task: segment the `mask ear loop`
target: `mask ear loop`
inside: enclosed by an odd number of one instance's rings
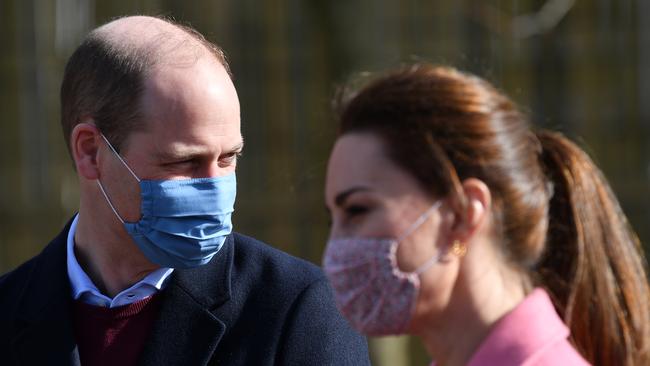
[[[438,262],[442,256],[441,254],[437,254],[430,258],[430,259],[415,270],[412,272],[417,275],[421,274],[426,271],[434,264]]]
[[[127,169],[134,178],[140,183],[141,179],[137,177],[137,176],[123,159],[104,135],[100,131],[100,135],[114,154],[119,160]],[[118,213],[107,194],[102,184],[99,179],[96,181],[98,185],[108,204],[116,216],[123,225],[125,222]]]
[[[116,216],[120,221],[123,225],[125,222],[120,216],[111,202],[100,181],[98,180],[96,180],[97,183],[108,204]]]
[[[419,217],[398,239],[397,242],[400,243],[410,235],[426,221],[432,212],[438,208],[442,202],[440,200],[436,202]],[[411,273],[418,275],[424,272],[430,268],[433,264],[437,263],[442,256],[440,252],[439,254],[435,255],[428,260]]]
[[[442,201],[437,201],[428,209],[423,213],[418,218],[396,241],[401,242],[413,233],[417,228],[424,223],[431,213],[441,205]]]
[[[127,169],[135,179],[140,183],[141,179],[137,177],[137,176],[119,154],[108,140],[103,134],[104,133],[100,133],[101,136],[112,151],[115,155],[120,161]]]

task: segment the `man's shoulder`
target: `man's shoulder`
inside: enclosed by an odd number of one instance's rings
[[[262,241],[240,233],[233,233],[236,256],[239,251],[241,255],[252,255],[259,258],[256,259],[265,259],[271,263],[284,264],[291,264],[302,270],[306,270],[315,273],[320,273],[320,269],[312,263],[300,258],[293,256]]]
[[[39,257],[38,255],[20,265],[16,268],[0,276],[0,304],[4,305],[5,302],[16,298],[23,290],[27,281],[35,267]]]
[[[300,259],[253,238],[239,234],[233,234],[233,256],[230,274],[231,292],[234,298],[239,298],[249,303],[262,304],[268,307],[267,299],[272,299],[277,311],[283,311],[289,308],[307,292],[316,291],[320,293],[325,297],[331,298],[326,277],[319,267],[305,260]]]
[[[10,271],[0,276],[0,340],[11,333],[19,314],[24,311],[23,302],[25,295],[30,289],[30,285],[41,260],[42,253],[32,258]]]
[[[255,276],[263,276],[268,279],[281,280],[280,283],[297,285],[300,283],[307,285],[316,281],[325,279],[324,275],[320,268],[314,264],[305,260],[293,256],[259,240],[239,233],[234,233],[234,263],[236,270],[242,273],[248,273]]]
[[[8,309],[17,305],[25,292],[29,290],[30,286],[39,281],[48,281],[43,286],[50,287],[57,285],[56,281],[59,281],[67,273],[61,273],[65,268],[65,239],[69,226],[66,226],[62,232],[56,237],[38,254],[12,270],[0,276],[0,312],[4,312]]]
[[[256,345],[267,344],[267,348],[275,351],[264,355],[261,359],[271,357],[276,365],[300,365],[307,364],[330,365],[369,365],[366,340],[353,330],[337,310],[331,289],[324,274],[319,267],[307,261],[292,256],[255,239],[239,234],[233,234],[232,296],[234,304],[242,304],[239,310],[229,307],[227,312],[221,312],[222,318],[233,317],[232,324],[236,323],[242,334],[265,334],[261,339],[255,339]],[[242,338],[236,338],[224,340],[224,346],[237,348]],[[253,353],[248,346],[242,346],[240,358],[245,359]]]

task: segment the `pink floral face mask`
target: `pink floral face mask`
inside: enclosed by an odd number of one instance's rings
[[[396,256],[398,244],[424,223],[430,214],[441,204],[439,200],[418,218],[399,238],[344,238],[330,239],[325,252],[323,265],[326,274],[333,288],[338,309],[359,332],[373,336],[395,335],[404,333],[414,311],[420,285],[419,274],[424,272],[440,259],[440,253],[428,260],[413,272],[404,272],[399,269]]]

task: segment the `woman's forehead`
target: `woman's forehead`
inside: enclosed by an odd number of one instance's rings
[[[334,147],[329,161],[326,184],[326,198],[329,203],[333,203],[334,198],[340,193],[356,187],[366,187],[379,194],[388,194],[417,189],[417,183],[414,177],[407,173],[391,160],[386,153],[384,145],[381,139],[372,133],[355,133],[344,135],[338,139]]]

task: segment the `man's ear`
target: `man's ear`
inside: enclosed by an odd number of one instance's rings
[[[99,129],[92,123],[92,119],[78,124],[73,128],[71,133],[70,142],[71,153],[73,157],[78,174],[89,180],[94,180],[99,178],[99,171],[97,161],[97,156],[101,139]]]
[[[454,237],[464,243],[468,243],[476,233],[484,224],[490,215],[491,203],[491,192],[484,182],[475,178],[470,178],[462,182],[462,187],[465,198],[465,203],[456,213],[457,216],[456,225],[454,225]]]

